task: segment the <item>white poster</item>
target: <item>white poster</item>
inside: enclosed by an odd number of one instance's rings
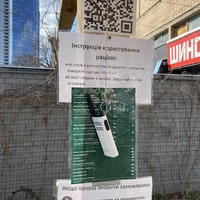
[[[71,102],[71,87],[88,87],[111,88],[136,88],[136,103],[143,104],[151,104],[151,83],[153,71],[153,45],[151,40],[127,38],[110,36],[106,36],[90,34],[85,34],[64,32],[60,32],[59,35],[59,102]]]
[[[70,180],[58,180],[56,181],[57,193],[57,200],[151,200],[152,198],[152,177],[144,177],[146,178],[142,178],[131,180],[122,180],[120,184],[112,185],[95,185],[91,183],[79,184],[72,185],[70,184]]]

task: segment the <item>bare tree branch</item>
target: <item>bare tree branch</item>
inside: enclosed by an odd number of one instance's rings
[[[61,0],[51,0],[50,2],[46,1],[46,4],[42,7],[45,8],[45,12],[42,17],[40,21],[40,28],[44,31],[46,36],[44,36],[40,35],[40,43],[39,45],[37,41],[33,44],[32,49],[33,54],[20,55],[19,54],[13,64],[17,66],[39,67],[49,68],[53,68],[57,69],[58,63],[58,55],[57,50],[58,52],[58,46],[56,38],[56,31],[57,31],[56,27],[52,29],[51,27],[50,29],[48,22],[45,22],[45,18],[49,15],[49,10],[52,10],[52,13],[55,14],[55,20],[58,24],[58,12],[60,1]]]

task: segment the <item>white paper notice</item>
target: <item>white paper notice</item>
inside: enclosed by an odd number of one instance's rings
[[[112,88],[136,88],[136,103],[143,104],[151,104],[151,83],[153,71],[153,45],[151,40],[127,38],[110,36],[106,36],[90,34],[85,34],[64,32],[60,32],[59,35],[59,102],[71,102],[71,87],[89,87]]]
[[[151,200],[152,198],[152,177],[144,177],[146,178],[142,178],[131,180],[122,180],[120,184],[118,185],[99,185],[95,186],[91,183],[81,184],[70,185],[70,180],[58,180],[56,181],[57,193],[57,200]]]

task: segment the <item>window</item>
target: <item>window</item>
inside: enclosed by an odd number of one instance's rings
[[[192,30],[193,29],[198,27],[199,25],[200,27],[200,15],[198,15],[188,20],[188,31]]]
[[[187,33],[187,28],[186,24],[183,24],[179,26],[176,28],[176,36],[178,36],[184,34],[186,31]]]
[[[154,46],[157,47],[162,45],[166,43],[168,39],[168,31],[166,31],[156,36],[154,40]]]
[[[198,27],[199,25],[200,27],[200,14],[197,15],[187,20],[183,23],[179,25],[174,27],[174,37],[181,35],[185,33],[186,33],[186,32]]]

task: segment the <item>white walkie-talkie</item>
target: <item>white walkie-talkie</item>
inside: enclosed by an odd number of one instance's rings
[[[91,113],[92,120],[96,130],[101,146],[105,156],[112,157],[117,157],[119,154],[114,140],[113,137],[109,123],[106,115],[102,114],[98,115],[96,111],[95,110],[90,94],[87,93],[86,95],[88,104],[89,104]]]

